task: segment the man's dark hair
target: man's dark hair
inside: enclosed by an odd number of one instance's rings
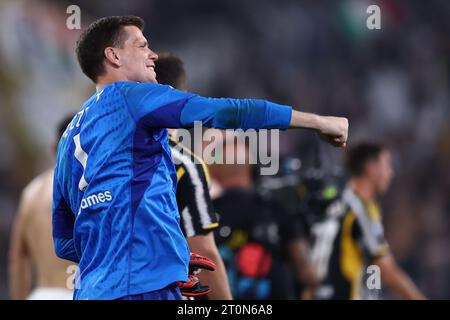
[[[350,175],[356,177],[363,175],[365,165],[370,161],[378,158],[383,151],[388,150],[384,145],[380,143],[363,142],[354,146],[349,149],[346,155],[346,167]]]
[[[179,57],[172,53],[158,53],[158,58],[155,63],[155,68],[156,76],[158,83],[163,84],[170,85],[176,89],[180,89],[184,84],[186,79],[186,75],[183,62]]]
[[[142,31],[144,28],[144,22],[140,17],[134,16],[112,16],[95,20],[81,35],[77,42],[76,49],[77,58],[83,72],[87,76],[96,83],[98,77],[104,73],[104,50],[108,47],[121,47],[126,40],[126,34],[122,28],[126,26],[136,26]]]

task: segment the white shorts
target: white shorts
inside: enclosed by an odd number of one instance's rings
[[[41,287],[37,287],[39,288],[35,288],[27,298],[27,300],[73,300],[73,291],[63,288]]]

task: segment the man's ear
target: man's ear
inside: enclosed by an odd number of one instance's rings
[[[377,167],[378,163],[374,160],[373,159],[368,161],[367,162],[363,169],[364,174],[369,175],[371,176],[376,175],[377,171]]]
[[[120,67],[122,64],[114,48],[110,47],[106,47],[104,51],[104,54],[107,61],[109,63],[116,67]]]

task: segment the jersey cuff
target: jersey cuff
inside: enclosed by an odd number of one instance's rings
[[[276,127],[282,130],[287,130],[290,126],[292,114],[292,107],[289,106],[272,103],[269,102],[269,105],[268,112],[267,116],[271,124],[271,127]]]

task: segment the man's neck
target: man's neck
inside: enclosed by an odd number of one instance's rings
[[[353,178],[349,181],[348,186],[361,198],[366,202],[373,201],[376,195],[375,188],[374,188],[372,183],[363,178]]]
[[[123,81],[129,81],[126,77],[115,75],[109,75],[107,76],[99,77],[96,84],[96,90],[98,91],[100,90],[107,85],[114,82]]]

